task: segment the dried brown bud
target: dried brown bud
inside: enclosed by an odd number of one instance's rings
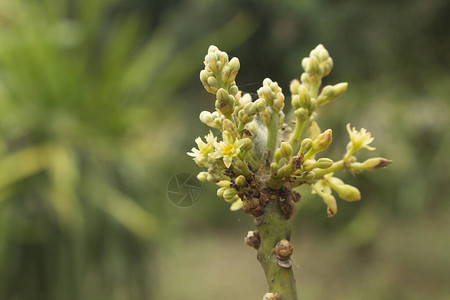
[[[259,232],[257,231],[249,231],[245,239],[245,243],[249,246],[250,246],[256,249],[259,249],[260,245],[260,239]]]
[[[293,252],[293,247],[289,241],[285,239],[279,241],[274,249],[274,251],[279,259],[284,260],[289,259],[289,258]]]

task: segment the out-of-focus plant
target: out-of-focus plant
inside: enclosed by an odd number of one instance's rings
[[[289,240],[291,231],[288,221],[297,207],[295,203],[300,200],[300,194],[294,189],[302,185],[309,185],[313,193],[321,197],[327,208],[328,217],[333,217],[337,212],[337,203],[332,190],[342,199],[349,202],[361,200],[359,189],[345,183],[334,174],[339,171],[348,171],[354,174],[366,171],[373,171],[387,166],[392,161],[382,158],[371,158],[359,163],[354,155],[363,148],[374,150],[371,145],[373,138],[364,128],[359,131],[347,124],[347,129],[350,139],[342,158],[336,162],[327,157],[315,158],[319,153],[327,149],[332,140],[332,130],[328,129],[322,132],[316,120],[319,108],[341,96],[347,90],[347,82],[321,88],[322,78],[329,74],[333,66],[333,61],[324,47],[320,44],[301,62],[304,71],[299,80],[295,79],[291,83],[290,88],[295,119],[293,128],[286,124],[283,111],[285,97],[279,85],[268,78],[263,81],[263,85],[258,91],[259,98],[253,102],[250,94],[242,94],[235,81],[241,62],[236,58],[229,59],[228,54],[211,45],[204,61],[205,68],[200,72],[200,79],[206,90],[216,96],[215,112],[204,111],[200,115],[200,120],[210,127],[220,130],[222,137],[220,142],[211,130],[204,140],[199,137],[195,141],[198,148],[193,148],[189,155],[193,157],[197,165],[208,170],[198,174],[198,180],[205,182],[212,182],[218,185],[217,195],[231,204],[230,210],[240,210],[253,216],[258,230],[249,232],[245,240],[248,245],[258,250],[258,259],[264,270],[270,290],[263,299],[297,300],[297,294],[291,259],[293,248]]]
[[[175,134],[175,129],[169,125],[171,116],[162,107],[198,67],[196,63],[179,65],[206,45],[211,36],[221,35],[227,48],[245,40],[254,29],[254,24],[242,15],[238,15],[222,28],[196,40],[182,52],[176,50],[176,38],[168,25],[152,29],[149,39],[144,33],[145,23],[133,14],[120,15],[115,12],[116,1],[99,0],[85,1],[25,1],[7,0],[0,3],[0,109],[2,117],[0,124],[1,143],[0,148],[0,299],[147,299],[149,276],[146,261],[149,248],[143,245],[157,237],[158,221],[154,212],[148,212],[157,205],[141,192],[147,181],[156,180],[156,172],[151,171],[151,164],[169,149],[165,136]],[[135,174],[138,169],[147,176],[137,179]]]

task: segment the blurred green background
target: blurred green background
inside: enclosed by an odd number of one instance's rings
[[[354,177],[345,174],[345,180],[361,189],[363,200],[353,204],[339,202],[339,214],[328,220],[323,203],[305,192],[293,219],[294,263],[300,299],[427,299],[442,300],[450,298],[450,130],[450,37],[449,33],[450,3],[444,0],[378,1],[304,1],[120,0],[0,0],[0,300],[106,299],[261,299],[267,287],[254,251],[242,243],[247,231],[255,228],[250,217],[238,212],[230,212],[226,203],[216,198],[213,185],[204,185],[200,200],[191,208],[179,209],[167,201],[166,185],[177,172],[199,172],[187,154],[196,138],[209,130],[197,120],[201,110],[213,110],[215,99],[204,91],[198,77],[208,45],[213,44],[242,61],[237,83],[243,91],[254,93],[265,77],[270,77],[288,91],[289,81],[301,74],[301,59],[320,42],[326,46],[335,62],[335,68],[324,84],[349,81],[349,91],[339,100],[324,109],[319,120],[322,128],[333,128],[334,140],[328,157],[340,158],[347,140],[345,123],[369,129],[375,137],[376,154],[395,161],[387,169]]]

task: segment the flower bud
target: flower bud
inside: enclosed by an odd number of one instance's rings
[[[200,114],[199,119],[200,117],[200,121],[208,125],[209,124],[214,122],[213,117],[211,113],[207,111],[202,111]]]
[[[228,202],[232,202],[233,197],[236,196],[237,196],[237,190],[233,188],[227,188],[223,193],[223,198]]]
[[[300,99],[299,95],[294,95],[292,98],[291,102],[292,104],[292,108],[293,106],[294,110],[299,109],[301,107],[300,104]]]
[[[239,90],[235,83],[234,84],[232,83],[229,89],[230,94],[233,95],[233,96],[238,94]]]
[[[229,188],[231,184],[231,182],[227,180],[222,180],[218,182],[217,185],[224,188]]]
[[[238,58],[237,57],[233,57],[228,64],[228,67],[230,71],[230,73],[226,82],[226,83],[231,84],[235,79],[240,68],[240,63]]]
[[[312,171],[311,171],[306,174],[302,176],[303,180],[308,181],[310,181],[314,180],[315,176],[315,173]]]
[[[302,73],[301,78],[302,85],[303,84],[307,86],[311,86],[309,85],[313,82],[311,82],[311,79],[308,73],[304,72],[306,73]]]
[[[254,108],[255,106],[256,108],[256,112],[261,112],[266,108],[266,104],[264,100],[263,99],[259,99],[257,100],[253,103]]]
[[[217,190],[217,195],[219,198],[223,198],[224,196],[223,197],[224,191],[228,188],[222,187]]]
[[[239,136],[239,134],[235,125],[234,122],[230,121],[229,119],[225,119],[223,122],[222,129],[223,127],[223,131],[226,131],[230,133],[232,138],[232,140],[236,140]]]
[[[295,116],[299,119],[302,120],[303,120],[307,119],[308,115],[308,113],[307,109],[306,109],[302,107],[303,108],[300,108],[294,111]]]
[[[240,197],[236,195],[232,204],[230,207],[231,212],[232,211],[235,211],[241,209],[243,206],[243,201],[239,198]]]
[[[197,179],[202,182],[208,182],[208,172],[201,172],[197,175]]]
[[[226,116],[231,114],[233,111],[234,106],[235,102],[235,98],[231,95],[229,95],[227,91],[225,89],[221,88],[217,91],[216,97],[217,95],[216,108],[216,109],[224,115]]]
[[[295,79],[291,81],[290,86],[290,91],[292,95],[296,95],[299,94],[299,90],[300,86],[301,85],[299,80]]]
[[[367,160],[362,163],[353,163],[350,165],[352,170],[357,173],[364,171],[374,171],[385,167],[391,163],[392,163],[392,161],[387,159],[378,157],[379,158],[372,158]]]
[[[278,163],[274,162],[270,164],[270,167],[272,171],[277,172],[278,170]]]
[[[332,141],[332,131],[331,129],[327,129],[327,130],[318,136],[316,140],[314,140],[312,150],[316,153],[322,151],[323,151],[328,148],[328,147]]]
[[[303,169],[305,172],[309,172],[313,170],[314,169],[316,165],[316,161],[313,159],[308,159],[303,162]]]
[[[340,96],[347,90],[348,84],[349,83],[343,82],[345,83],[340,83],[333,86],[328,85],[324,87],[322,91],[317,100],[319,105],[320,104],[324,104],[324,103],[332,101]]]
[[[285,99],[284,95],[280,92],[276,95],[276,99],[274,101],[273,105],[275,110],[279,112],[280,111],[284,108],[284,99]]]
[[[207,78],[207,83],[211,89],[215,89],[217,92],[218,86],[218,84],[216,78],[212,76],[211,76]]]
[[[236,145],[240,150],[241,155],[242,153],[242,158],[246,158],[244,157],[253,149],[253,145],[252,141],[248,138],[241,138],[236,144]]]
[[[274,153],[274,158],[276,163],[277,163],[281,160],[282,156],[281,151],[279,148],[275,150]]]
[[[333,165],[334,161],[328,158],[320,158],[316,163],[316,167],[322,169],[326,169],[330,168]]]
[[[330,194],[327,194],[323,193],[319,195],[323,198],[324,203],[327,205],[327,211],[328,217],[333,217],[337,212],[337,205],[335,197]]]
[[[285,159],[289,160],[292,154],[293,150],[291,144],[287,142],[282,142],[280,146],[280,150],[282,157],[287,158]]]
[[[340,198],[346,201],[350,202],[357,201],[361,199],[360,191],[357,188],[350,185],[346,184],[341,180],[340,179],[335,177],[331,177],[328,181],[329,185],[337,192]]]
[[[305,108],[309,108],[311,101],[311,97],[309,91],[303,86],[301,86],[299,92],[299,102],[301,107]]]
[[[312,148],[313,142],[311,139],[307,138],[305,138],[301,143],[301,147],[299,153],[305,153],[307,152]]]
[[[244,176],[242,175],[238,175],[240,176],[236,177],[235,181],[236,185],[241,186],[245,183],[246,180]]]
[[[316,56],[313,56],[309,58],[308,64],[306,70],[307,73],[313,74],[319,76],[321,76],[323,73],[323,68],[320,66],[319,61]]]

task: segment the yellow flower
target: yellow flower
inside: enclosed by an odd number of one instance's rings
[[[362,148],[366,148],[369,150],[375,150],[375,148],[368,145],[375,139],[371,137],[371,133],[365,130],[367,129],[363,128],[360,128],[362,129],[358,132],[355,127],[351,128],[350,127],[350,123],[348,123],[346,127],[350,137],[351,143],[353,144],[353,148],[355,148],[355,151]]]
[[[368,145],[375,139],[371,137],[371,133],[365,130],[367,129],[361,127],[361,131],[357,131],[355,127],[351,128],[349,122],[346,127],[350,137],[350,141],[347,145],[347,151],[345,155],[344,156],[344,161],[347,162],[357,150],[364,148],[368,149],[369,150],[375,150],[375,147],[372,147]]]
[[[215,135],[210,131],[208,135],[205,136],[205,143],[199,136],[195,141],[198,147],[198,149],[195,148],[195,147],[190,150],[193,152],[188,152],[187,154],[195,159],[207,158],[208,157],[210,153],[214,152],[214,146],[216,143],[217,138],[213,136]]]
[[[225,165],[228,169],[230,167],[233,159],[234,158],[240,153],[240,149],[236,146],[236,144],[238,140],[233,140],[233,139],[230,134],[226,131],[224,131],[223,134],[223,141],[222,141],[218,143],[214,143],[215,152],[209,154],[210,157],[215,158],[222,158]]]

